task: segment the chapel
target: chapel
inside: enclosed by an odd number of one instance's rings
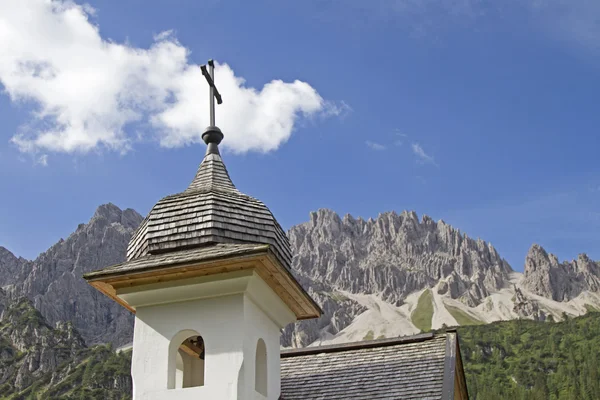
[[[189,186],[182,192],[164,197],[150,211],[130,240],[125,262],[83,275],[89,284],[135,314],[131,372],[134,400],[236,400],[387,399],[469,399],[456,332],[428,333],[412,336],[288,350],[280,350],[280,331],[292,322],[320,317],[323,311],[291,273],[292,254],[287,236],[269,209],[260,201],[236,190],[218,149],[224,135],[214,122],[214,100],[222,101],[214,82],[214,64],[209,60],[209,68],[201,67],[210,87],[211,124],[201,136],[207,147],[205,155]]]

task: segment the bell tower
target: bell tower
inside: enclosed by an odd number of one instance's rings
[[[321,316],[321,309],[303,289],[290,272],[291,254],[289,242],[284,232],[268,208],[259,200],[239,192],[233,184],[221,157],[218,146],[223,139],[223,133],[214,124],[214,98],[221,102],[220,95],[214,86],[214,65],[209,61],[210,72],[202,68],[211,88],[211,124],[201,136],[208,147],[192,183],[183,192],[165,197],[156,204],[131,238],[125,262],[83,276],[91,285],[135,314],[132,362],[133,400],[207,399],[232,400],[260,399],[277,400],[280,395],[280,330],[291,322]]]

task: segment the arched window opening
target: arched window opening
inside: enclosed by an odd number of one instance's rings
[[[268,373],[267,368],[267,351],[265,343],[263,339],[259,339],[257,343],[256,351],[255,364],[255,391],[267,397],[267,392],[268,382],[267,377]]]
[[[182,341],[179,334],[172,340],[177,343],[172,343],[171,350],[175,353],[171,355],[174,368],[170,370],[169,388],[174,389],[204,386],[205,364],[205,352],[204,341],[202,337],[198,335],[189,336]]]

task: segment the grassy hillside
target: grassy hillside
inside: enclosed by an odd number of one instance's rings
[[[457,307],[445,304],[445,307],[454,318],[458,324],[462,326],[467,325],[480,325],[484,323],[470,314],[464,311]]]
[[[428,288],[420,296],[418,301],[417,306],[411,315],[411,319],[414,325],[419,329],[424,332],[431,330],[433,313],[434,313],[433,302],[433,297],[431,292]]]

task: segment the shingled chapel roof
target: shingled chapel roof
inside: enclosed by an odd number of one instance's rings
[[[322,400],[327,399],[352,400],[381,400],[385,399],[420,400],[469,400],[457,336],[455,330],[437,334],[428,333],[404,337],[306,348],[281,351],[281,393],[280,400]]]
[[[154,206],[130,240],[125,262],[85,274],[83,278],[103,293],[134,313],[136,309],[120,296],[120,289],[160,282],[183,280],[217,274],[251,269],[261,277],[282,299],[298,319],[316,318],[322,314],[320,307],[306,292],[293,276],[290,269],[292,257],[289,240],[271,212],[261,201],[240,192],[233,184],[221,157],[218,145],[224,137],[218,127],[210,126],[202,136],[208,146],[206,153],[191,183],[183,192],[165,197]]]
[[[134,234],[127,249],[127,262],[147,255],[170,253],[217,244],[267,244],[281,264],[289,270],[292,258],[289,241],[285,233],[268,208],[260,201],[237,190],[231,180],[220,154],[218,146],[223,136],[219,129],[212,126],[212,131],[207,131],[203,136],[208,146],[206,154],[200,165],[194,178],[186,190],[180,193],[165,197],[156,204]]]

